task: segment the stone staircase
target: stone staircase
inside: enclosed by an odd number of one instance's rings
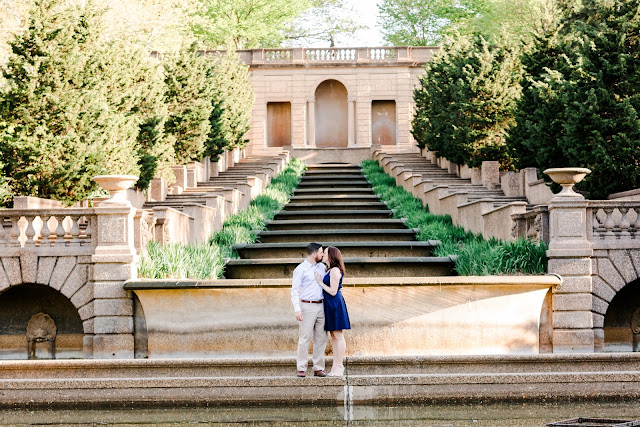
[[[319,404],[344,406],[419,402],[426,403],[481,403],[508,401],[523,402],[534,401],[553,402],[596,399],[636,399],[640,391],[640,356],[636,353],[603,354],[482,356],[370,357],[346,357],[345,362],[345,376],[340,378],[296,378],[292,371],[296,367],[294,358],[206,359],[181,359],[0,361],[0,408],[79,408],[100,405],[122,407],[157,405],[281,405],[285,401],[297,404]]]
[[[290,278],[295,268],[306,255],[306,245],[314,241],[322,244],[336,246],[342,251],[349,277],[402,277],[445,276],[454,274],[454,261],[449,257],[434,257],[431,252],[440,243],[436,241],[421,242],[416,240],[416,230],[407,228],[402,220],[392,219],[392,213],[374,192],[358,166],[339,164],[310,166],[301,181],[290,201],[267,226],[267,230],[260,232],[256,243],[233,246],[242,258],[229,260],[225,269],[225,278],[230,279],[255,279]]]
[[[500,185],[500,173],[496,164],[492,182],[484,182],[482,176],[474,178],[463,178],[431,161],[417,153],[388,153],[377,151],[374,156],[388,174],[396,179],[396,183],[424,202],[433,214],[451,215],[453,223],[473,232],[482,234],[486,238],[493,237],[504,240],[511,240],[513,236],[513,216],[526,214],[534,209],[534,205],[529,203],[524,196],[507,196]]]

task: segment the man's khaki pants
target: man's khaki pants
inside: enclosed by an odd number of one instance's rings
[[[328,342],[326,330],[324,330],[325,318],[323,304],[309,303],[301,302],[301,311],[303,316],[303,320],[299,322],[299,337],[297,355],[297,367],[298,371],[307,371],[308,363],[309,346],[311,338],[313,337],[313,353],[312,358],[314,371],[324,370],[325,366],[325,360],[324,353]]]

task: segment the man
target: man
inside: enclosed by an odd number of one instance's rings
[[[324,353],[328,340],[324,329],[325,321],[323,302],[323,293],[315,278],[315,271],[324,276],[325,268],[321,261],[324,255],[322,245],[315,243],[310,243],[307,247],[307,258],[294,269],[291,293],[291,298],[295,312],[295,316],[299,323],[299,337],[297,353],[297,377],[305,377],[308,364],[308,356],[310,340],[313,336],[313,353],[312,357],[314,376],[322,377],[326,376],[324,371],[325,365]]]

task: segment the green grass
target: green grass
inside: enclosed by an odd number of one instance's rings
[[[163,246],[153,240],[144,248],[138,267],[138,277],[159,279],[168,278],[199,279],[216,278],[221,274],[223,267],[222,257],[220,255],[220,248],[206,243],[190,245],[176,243]]]
[[[361,164],[363,171],[379,196],[394,212],[395,218],[406,218],[408,227],[421,229],[416,238],[421,241],[438,240],[443,243],[434,251],[434,256],[456,255],[456,272],[461,275],[529,274],[544,274],[547,269],[546,251],[548,245],[522,239],[511,242],[506,242],[495,239],[486,240],[479,234],[475,234],[453,224],[450,215],[435,215],[429,212],[427,206],[423,206],[422,202],[404,189],[396,186],[395,179],[387,175],[376,161],[368,160]]]
[[[264,230],[266,221],[271,220],[280,209],[288,202],[293,191],[297,187],[301,176],[306,167],[303,161],[293,158],[284,170],[275,177],[263,192],[251,201],[248,208],[225,219],[222,229],[211,236],[208,242],[198,245],[170,244],[163,247],[155,242],[150,242],[144,250],[140,259],[138,271],[138,276],[146,278],[181,278],[208,279],[221,277],[224,269],[224,259],[238,257],[233,249],[233,245],[243,243],[254,243],[257,236],[256,231]]]

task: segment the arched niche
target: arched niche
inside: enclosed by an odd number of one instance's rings
[[[621,352],[640,351],[640,331],[638,327],[640,323],[640,278],[624,286],[615,296],[609,304],[604,320],[604,350],[608,352]]]
[[[55,324],[55,358],[83,358],[83,339],[84,335],[81,317],[72,303],[63,295],[51,287],[35,284],[23,284],[18,286],[11,287],[0,294],[0,359],[28,359],[27,326],[34,316],[42,313],[50,317]]]
[[[340,82],[336,80],[331,79],[324,81],[317,86],[315,93],[315,146],[321,148],[348,147],[348,96],[346,87]]]

